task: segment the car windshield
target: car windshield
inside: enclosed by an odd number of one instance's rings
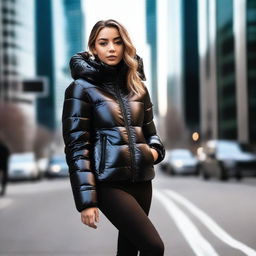
[[[239,145],[239,144],[231,142],[220,142],[218,145],[218,153],[222,155],[228,155],[241,154],[241,149]]]
[[[66,161],[64,156],[54,156],[51,160],[51,162],[58,163],[62,163]]]
[[[32,161],[30,162],[34,161],[34,156],[29,154],[28,155],[24,154],[25,155],[13,155],[11,158],[13,162],[25,162]]]

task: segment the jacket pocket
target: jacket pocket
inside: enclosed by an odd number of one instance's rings
[[[102,134],[104,135],[101,135],[101,155],[100,160],[99,173],[102,173],[105,167],[105,156],[106,152],[105,154],[106,150],[106,139],[107,139],[106,135]]]

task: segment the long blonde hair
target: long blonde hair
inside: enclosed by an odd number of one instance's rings
[[[123,41],[124,45],[124,58],[123,56],[124,61],[128,67],[127,80],[127,86],[129,91],[133,91],[135,94],[140,95],[144,93],[145,91],[144,86],[145,86],[141,80],[138,73],[138,62],[135,57],[136,57],[136,50],[125,27],[118,22],[112,19],[108,19],[110,20],[102,20],[97,22],[92,29],[89,38],[88,43],[88,47],[91,54],[93,53],[93,49],[95,48],[95,42],[98,35],[101,30],[106,27],[113,27],[117,29]]]

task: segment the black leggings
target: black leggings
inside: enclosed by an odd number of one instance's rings
[[[118,237],[117,256],[137,256],[139,250],[140,252],[140,256],[160,256],[164,255],[164,245],[157,231],[148,217],[152,196],[152,185],[150,180],[145,182],[129,183],[123,182],[101,183],[97,185],[99,208],[110,221],[119,231]]]

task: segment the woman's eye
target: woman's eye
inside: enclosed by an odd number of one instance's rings
[[[107,44],[107,42],[100,42],[99,44],[102,46],[106,46]]]
[[[118,41],[115,43],[119,45],[123,44],[123,41]]]

